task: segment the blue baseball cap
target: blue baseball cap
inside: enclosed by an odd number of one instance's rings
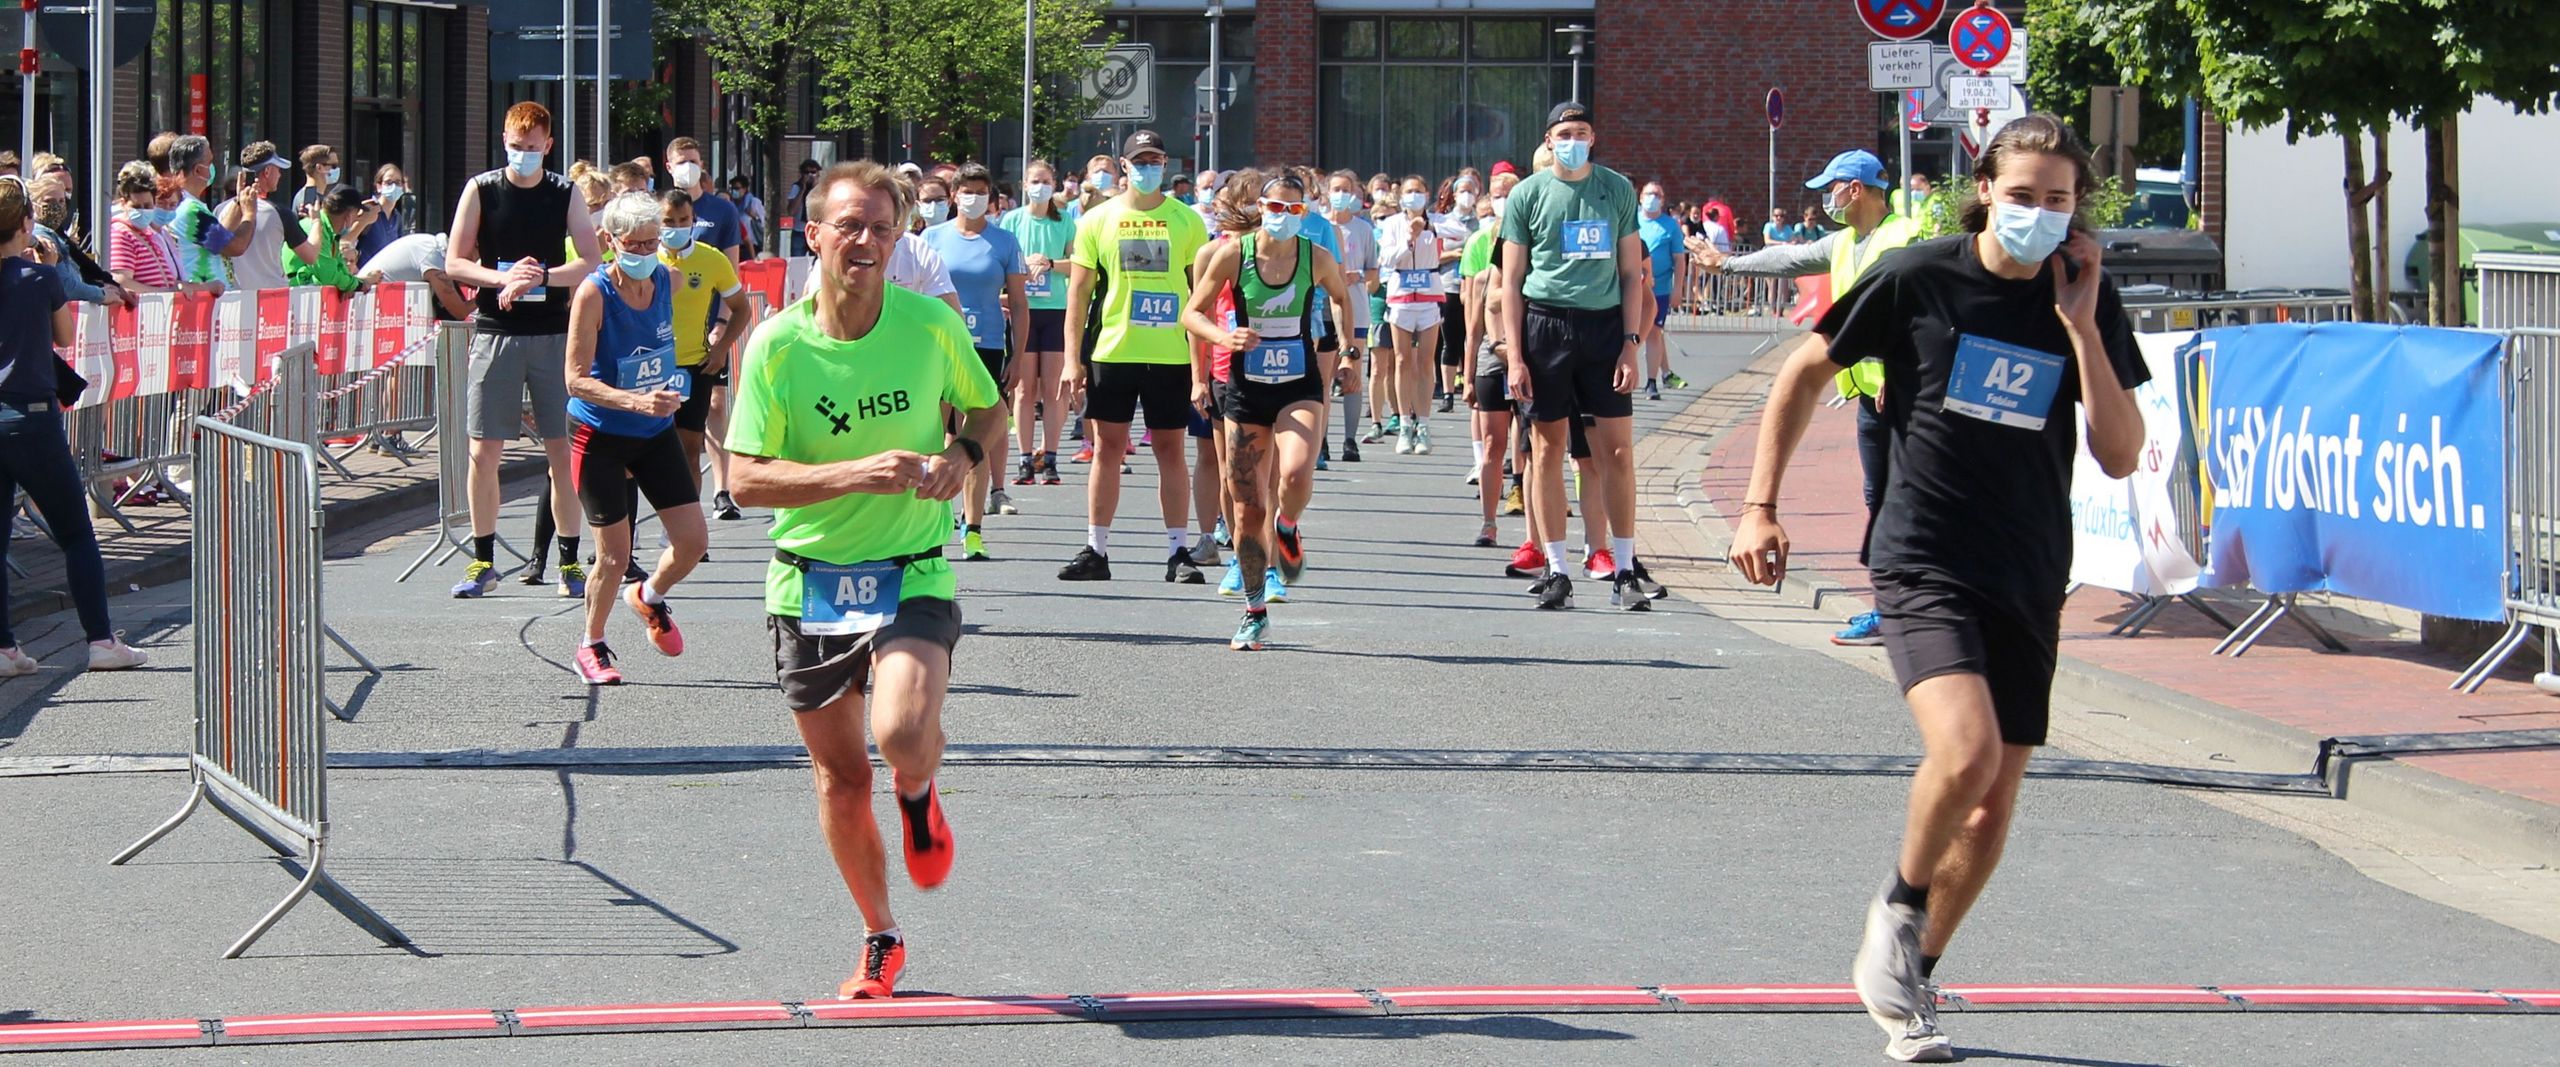
[[[1821,174],[1805,183],[1806,189],[1823,190],[1840,180],[1851,180],[1880,188],[1889,188],[1890,184],[1883,176],[1883,164],[1874,153],[1860,149],[1853,149],[1836,155]]]

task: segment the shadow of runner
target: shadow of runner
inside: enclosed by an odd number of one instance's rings
[[[1957,1052],[1960,1059],[1966,1062],[2001,1062],[2062,1065],[2066,1067],[2172,1067],[2164,1061],[2123,1061],[2018,1052],[1958,1046]]]
[[[1360,1040],[1411,1040],[1447,1036],[1466,1036],[1515,1041],[1560,1042],[1636,1040],[1628,1032],[1568,1023],[1550,1017],[1509,1015],[1501,1016],[1361,1016],[1224,1020],[1198,1022],[1162,1020],[1100,1020],[1131,1038],[1147,1040],[1195,1040],[1254,1036]]]

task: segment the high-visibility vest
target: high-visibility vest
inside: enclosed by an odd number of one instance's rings
[[[1868,268],[1890,251],[1908,245],[1918,238],[1920,228],[1916,221],[1904,215],[1893,214],[1880,221],[1863,243],[1857,242],[1852,231],[1842,231],[1835,240],[1830,269],[1831,294],[1835,302],[1841,299]],[[1863,360],[1840,372],[1834,381],[1843,398],[1881,397],[1885,373],[1880,362],[1871,358]]]

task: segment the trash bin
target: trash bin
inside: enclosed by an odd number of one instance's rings
[[[2206,233],[2181,229],[2137,228],[2099,230],[2097,235],[2103,250],[2106,270],[2114,276],[2119,286],[2152,284],[2183,291],[2213,290],[2219,286],[2223,269],[2222,251]]]
[[[2475,256],[2484,252],[2499,253],[2560,254],[2560,222],[2461,227],[2458,234],[2460,253],[2457,261],[2464,291],[2464,322],[2475,323],[2480,319],[2478,277]],[[2406,261],[2405,280],[2413,290],[2426,291],[2429,271],[2426,236],[2422,231],[2412,243]]]

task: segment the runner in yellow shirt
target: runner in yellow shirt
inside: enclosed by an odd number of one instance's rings
[[[726,430],[731,358],[736,344],[752,325],[751,308],[733,263],[716,248],[700,241],[691,195],[681,190],[670,190],[661,195],[662,231],[660,256],[674,285],[673,294],[677,364],[693,375],[692,390],[674,419],[692,471],[699,472],[706,447],[712,452],[713,511],[718,518],[734,520],[741,516],[726,487],[727,454],[717,440]]]

